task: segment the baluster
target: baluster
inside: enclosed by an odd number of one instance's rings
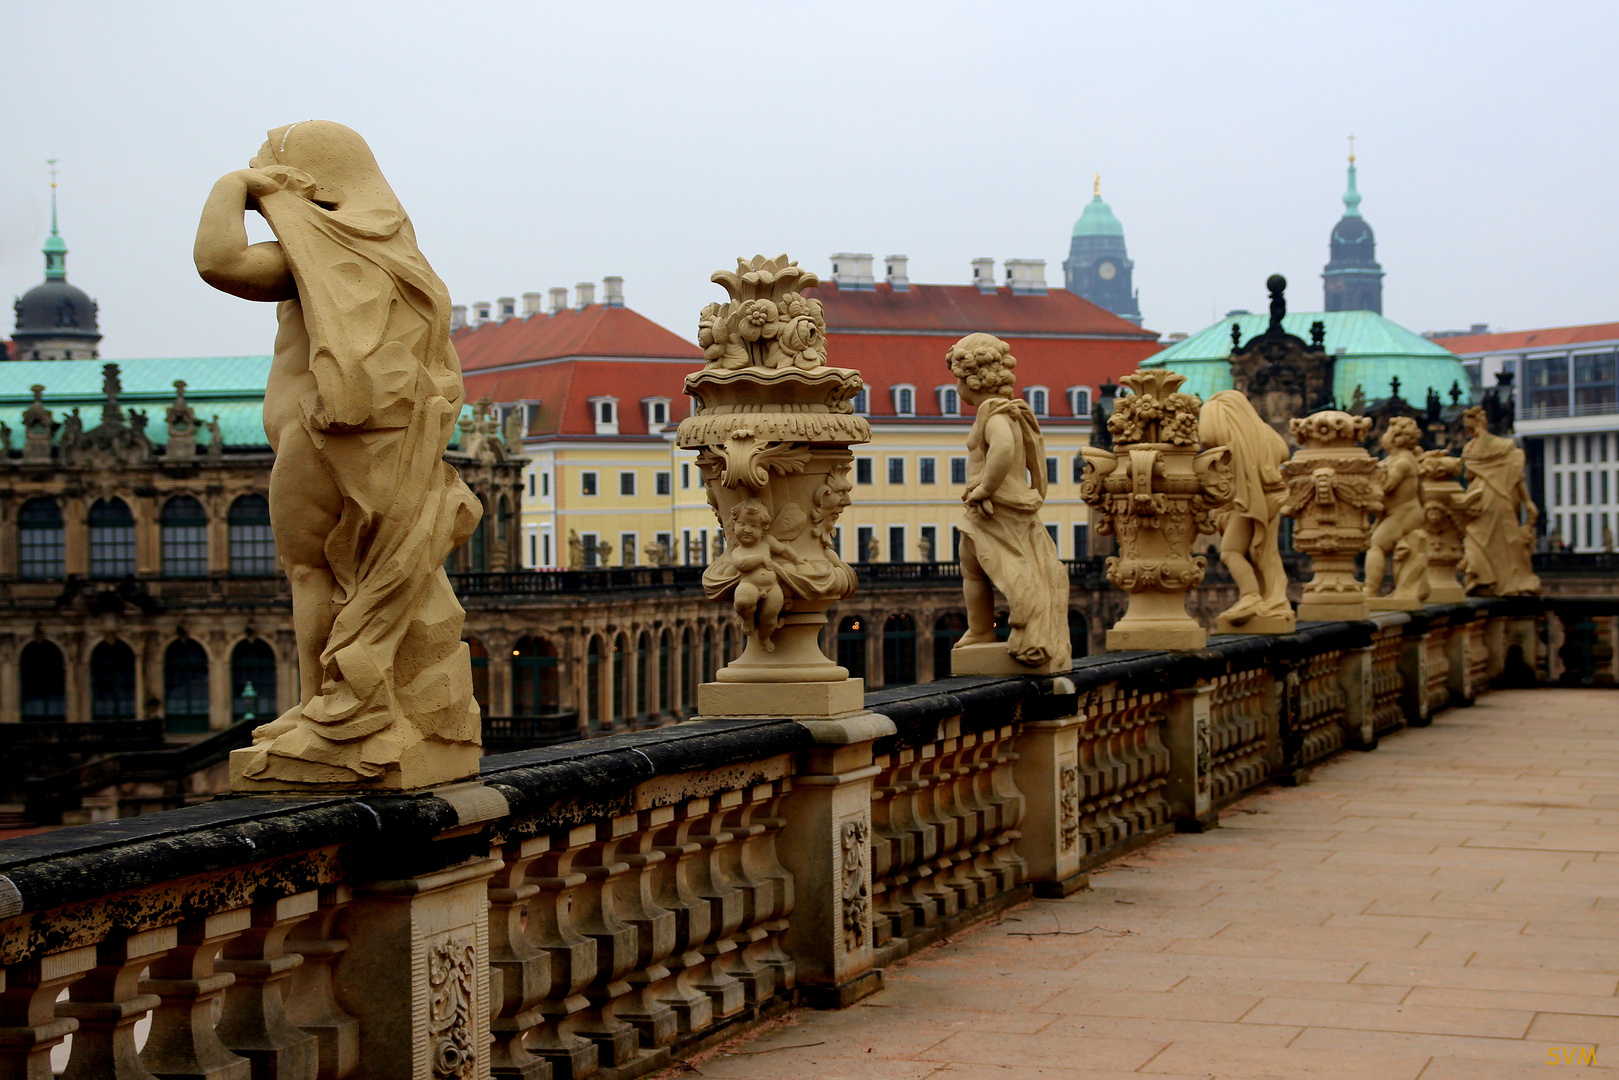
[[[923,775],[925,763],[919,750],[906,750],[902,767],[896,771],[896,794],[892,812],[894,821],[903,831],[905,839],[905,860],[892,880],[895,898],[903,908],[905,914],[896,924],[895,935],[904,938],[936,921],[937,901],[928,887],[931,874],[931,860],[935,838],[932,829],[923,819],[921,808],[929,782]],[[899,925],[906,927],[902,934]]]
[[[960,909],[959,896],[944,879],[952,860],[950,854],[957,833],[953,821],[944,814],[940,806],[940,786],[949,779],[943,770],[944,762],[940,742],[920,748],[921,767],[919,777],[926,783],[917,791],[916,802],[917,818],[923,829],[922,859],[917,887],[917,891],[927,897],[932,913],[927,925],[953,915]]]
[[[896,937],[905,937],[915,929],[913,911],[902,899],[903,889],[909,878],[908,869],[914,859],[916,840],[906,821],[906,793],[908,788],[892,756],[876,761],[881,773],[873,780],[872,897],[874,946],[881,947]]]
[[[702,848],[693,861],[692,885],[697,895],[709,905],[712,931],[709,939],[698,947],[705,963],[691,985],[710,996],[716,1018],[730,1017],[745,1006],[745,989],[742,983],[727,971],[723,958],[737,949],[738,945],[734,937],[743,920],[743,897],[728,882],[723,870],[719,853],[733,838],[722,822],[726,811],[741,803],[741,792],[723,792],[710,797],[707,810],[689,835]]]
[[[236,976],[236,982],[227,991],[217,1031],[222,1043],[251,1062],[254,1080],[317,1080],[318,1050],[316,1038],[303,1032],[288,1020],[283,1009],[283,990],[292,970],[304,962],[301,955],[285,951],[286,939],[293,926],[315,913],[319,905],[319,892],[313,890],[252,906],[250,927],[226,944],[217,967]]]
[[[748,846],[764,836],[769,826],[758,820],[766,806],[760,798],[769,799],[771,785],[762,786],[744,794],[745,802],[726,816],[726,825],[733,840],[718,851],[726,879],[741,895],[743,913],[741,925],[736,933],[739,949],[725,960],[725,969],[744,985],[747,1003],[758,1004],[769,999],[775,992],[775,971],[758,957],[759,947],[771,934],[763,924],[772,920],[779,906],[779,881],[756,873],[747,854]]]
[[[548,1022],[530,1034],[526,1047],[531,1053],[550,1062],[556,1080],[574,1080],[595,1074],[600,1068],[596,1044],[574,1033],[582,1012],[590,1003],[580,992],[595,977],[598,963],[596,941],[580,933],[574,922],[573,910],[576,891],[587,881],[584,873],[573,868],[574,861],[596,841],[596,827],[586,824],[552,839],[551,849],[537,859],[535,874],[527,880],[541,891],[529,900],[527,938],[549,958],[550,984],[536,1009]]]
[[[655,850],[665,855],[664,862],[653,864],[656,903],[674,915],[674,944],[664,964],[672,975],[649,988],[648,994],[674,1011],[680,1034],[693,1034],[709,1028],[713,1019],[713,1001],[694,986],[705,961],[698,947],[708,939],[712,928],[710,905],[698,895],[693,883],[694,862],[704,849],[689,837],[694,824],[707,811],[707,799],[687,801],[674,809],[673,820],[658,833]]]
[[[53,1073],[50,1060],[53,1049],[80,1026],[74,1018],[57,1015],[56,999],[62,989],[77,980],[97,964],[96,946],[85,947],[43,956],[5,968],[3,986],[0,990],[0,1080],[51,1080]]]
[[[343,1010],[336,1000],[333,987],[333,968],[350,943],[336,935],[333,927],[352,898],[352,888],[342,885],[319,889],[319,908],[310,918],[296,925],[288,937],[288,945],[303,957],[303,963],[292,970],[284,998],[288,1020],[317,1040],[318,1080],[342,1080],[353,1072],[360,1059],[359,1020]]]
[[[640,1046],[650,1049],[671,1043],[679,1032],[679,1021],[673,1009],[659,999],[656,989],[668,985],[672,970],[664,964],[676,945],[676,913],[661,906],[656,899],[659,866],[668,857],[656,844],[657,831],[674,820],[674,807],[660,807],[642,811],[632,835],[624,839],[618,859],[629,867],[615,889],[619,919],[634,931],[634,956],[625,980],[633,990],[615,1007],[615,1018],[632,1026],[638,1034]]]
[[[548,847],[548,837],[539,837],[513,842],[497,853],[504,865],[488,881],[491,985],[492,1075],[530,1080],[550,1080],[551,1068],[547,1061],[530,1053],[523,1043],[527,1032],[545,1022],[536,1006],[545,997],[550,981],[550,956],[531,943],[523,925],[528,902],[542,890],[525,879],[531,865]]]
[[[947,775],[941,785],[941,804],[954,824],[957,838],[952,850],[952,865],[945,882],[956,892],[962,909],[969,909],[984,901],[996,891],[983,862],[993,848],[990,838],[995,830],[995,810],[987,799],[981,782],[984,773],[983,756],[986,744],[984,734],[962,736],[958,750],[946,757]]]
[[[767,934],[760,943],[752,947],[753,956],[773,972],[777,993],[793,988],[796,980],[796,963],[782,947],[782,936],[789,927],[788,918],[794,907],[794,879],[779,860],[778,845],[779,835],[786,824],[785,818],[779,816],[782,800],[792,790],[791,778],[783,778],[766,787],[760,787],[755,820],[762,829],[744,842],[740,857],[754,879],[769,883],[770,903],[759,907],[759,927]]]
[[[56,1015],[76,1019],[79,1023],[63,1080],[152,1080],[152,1076],[139,1061],[133,1025],[161,1002],[156,994],[141,992],[141,972],[177,944],[176,927],[170,926],[106,940],[96,946],[96,966],[69,987],[69,1000],[56,1005]]]
[[[248,1080],[251,1070],[250,1061],[227,1050],[215,1031],[214,1011],[216,1003],[236,979],[234,974],[215,970],[221,947],[250,926],[251,910],[242,908],[186,922],[179,927],[177,944],[168,954],[153,962],[141,989],[160,998],[140,1061],[158,1080]]]
[[[574,894],[573,915],[576,930],[597,943],[596,971],[585,991],[590,1006],[581,1012],[575,1032],[597,1044],[599,1063],[604,1067],[624,1065],[635,1056],[638,1040],[635,1028],[614,1016],[618,999],[631,990],[623,980],[636,958],[636,930],[620,919],[618,893],[630,866],[619,857],[619,850],[636,832],[636,816],[627,814],[598,824],[600,842],[586,849],[574,866],[586,877]]]

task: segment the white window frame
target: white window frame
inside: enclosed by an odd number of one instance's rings
[[[906,483],[905,477],[906,471],[906,457],[902,455],[886,455],[885,460],[885,483],[902,485]],[[894,479],[894,475],[896,464],[900,475],[898,480]]]
[[[598,497],[600,492],[599,474],[593,470],[585,470],[580,472],[580,490],[581,496]],[[589,479],[589,487],[594,490],[587,491],[586,477]]]
[[[1026,387],[1023,393],[1024,400],[1029,404],[1037,418],[1042,418],[1050,415],[1050,393],[1047,387],[1037,385]],[[1040,406],[1035,408],[1035,396],[1038,392],[1040,396]]]
[[[636,470],[618,470],[618,490],[617,494],[621,497],[638,497],[638,479]],[[629,490],[625,491],[626,479]]]
[[[663,427],[668,425],[672,416],[670,398],[653,396],[641,399],[644,413],[649,433],[655,433]],[[664,415],[661,420],[655,416],[660,406]]]
[[[596,435],[619,435],[619,423],[621,415],[619,408],[619,399],[611,396],[596,396],[588,399]]]
[[[1085,419],[1091,416],[1091,404],[1093,397],[1092,388],[1083,385],[1070,387],[1066,391],[1071,414],[1077,419]],[[1078,398],[1082,393],[1086,398],[1082,409]]]
[[[851,397],[851,406],[854,413],[858,415],[869,415],[870,409],[870,400],[869,387],[863,387]]]
[[[895,416],[911,417],[916,415],[916,387],[911,384],[897,384],[890,388],[891,402]],[[908,408],[901,408],[902,395],[906,395],[908,399]]]
[[[962,415],[958,388],[953,383],[935,387],[935,395],[939,410],[941,416],[953,417]],[[954,399],[954,407],[948,407],[947,402],[947,397]]]

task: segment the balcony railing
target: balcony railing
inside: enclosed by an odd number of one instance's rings
[[[1577,402],[1572,405],[1550,405],[1534,403],[1524,403],[1518,416],[1518,420],[1534,420],[1613,415],[1619,412],[1619,402],[1581,403]]]

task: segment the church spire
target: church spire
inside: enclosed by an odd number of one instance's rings
[[[47,280],[66,280],[65,261],[67,248],[58,231],[57,200],[57,158],[47,160],[50,175],[51,207],[51,232],[42,249],[45,256],[45,275]]]
[[[1349,136],[1350,148],[1348,159],[1348,185],[1343,199],[1346,217],[1361,217],[1359,207],[1362,197],[1357,189],[1355,157],[1353,146],[1355,136]]]

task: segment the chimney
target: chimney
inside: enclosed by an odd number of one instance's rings
[[[452,332],[464,328],[467,323],[467,305],[452,305],[451,312],[451,321],[450,328]]]
[[[619,276],[608,276],[603,279],[603,304],[608,307],[624,307],[623,286],[623,278]]]
[[[486,301],[476,301],[472,306],[475,325],[481,325],[490,321],[490,303]]]
[[[972,261],[972,283],[978,287],[981,292],[994,292],[996,287],[994,279],[994,260],[990,258],[977,258]]]
[[[516,313],[516,299],[513,297],[502,297],[497,300],[497,306],[498,318],[502,321],[515,317]]]
[[[581,282],[576,285],[577,307],[582,309],[595,303],[595,284],[588,282]]]
[[[870,290],[874,288],[875,282],[872,271],[873,258],[872,254],[848,253],[836,253],[831,256],[832,266],[832,280],[841,289]]]
[[[529,317],[543,313],[543,295],[538,292],[526,292],[522,294],[523,308],[523,316]]]
[[[1007,259],[1005,263],[1007,283],[1014,295],[1045,295],[1047,291],[1044,275],[1045,271],[1045,259]]]
[[[886,258],[885,275],[886,280],[895,291],[908,291],[910,286],[907,267],[908,263],[908,257],[904,255],[891,255]]]
[[[549,289],[550,307],[550,315],[556,315],[567,309],[567,289],[563,287],[554,287]]]

